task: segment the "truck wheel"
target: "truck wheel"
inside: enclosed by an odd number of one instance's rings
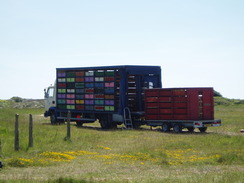
[[[203,128],[199,128],[199,131],[202,133],[206,132],[207,128],[208,127],[201,127]]]
[[[191,133],[195,132],[194,131],[194,127],[188,127],[187,130]]]
[[[77,128],[78,127],[82,127],[83,126],[83,122],[79,121],[76,121]]]
[[[112,124],[112,116],[108,115],[104,116],[102,116],[99,121],[102,129],[110,129]]]
[[[170,130],[169,124],[165,123],[163,123],[162,128],[162,132],[169,132]]]
[[[182,126],[178,124],[175,124],[173,127],[173,131],[176,133],[181,133],[182,131]]]
[[[50,119],[51,124],[54,125],[57,123],[57,119],[55,113],[56,112],[51,112]]]

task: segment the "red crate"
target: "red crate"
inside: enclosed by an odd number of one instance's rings
[[[186,91],[184,89],[182,90],[173,90],[173,95],[176,96],[185,96],[186,95]]]
[[[175,108],[187,108],[187,103],[185,102],[179,102],[177,103],[178,102],[173,103],[174,107]]]
[[[159,92],[159,96],[171,96],[172,95],[172,91],[170,90],[160,90]]]
[[[146,97],[145,101],[148,102],[158,102],[158,97]]]
[[[159,113],[159,109],[158,108],[156,109],[152,108],[148,108],[147,110],[146,108],[146,112],[149,114],[158,114]]]
[[[149,90],[151,91],[147,90],[148,91],[144,94],[149,97],[150,96],[158,96],[158,90],[152,89]]]
[[[171,102],[172,98],[173,97],[159,97],[159,102]]]
[[[159,104],[157,103],[146,103],[145,106],[147,108],[158,108],[159,106]]]
[[[159,108],[169,108],[173,107],[174,102],[173,104],[172,102],[170,103],[159,103]]]
[[[173,113],[173,109],[159,109],[159,113],[162,114],[169,114]]]
[[[173,118],[173,116],[171,115],[164,114],[160,114],[159,116],[158,114],[158,119],[163,120],[172,120]]]
[[[76,109],[79,110],[84,110],[84,105],[76,105]]]
[[[188,112],[186,108],[184,109],[180,109],[176,108],[175,110],[174,108],[174,114],[183,114],[187,115],[187,111]]]
[[[147,115],[145,116],[146,120],[158,120],[159,119],[158,115]]]

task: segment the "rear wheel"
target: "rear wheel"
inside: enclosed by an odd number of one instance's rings
[[[106,115],[102,116],[99,120],[100,124],[102,129],[109,129],[114,126],[116,125],[112,124],[112,116],[110,115]],[[116,126],[117,128],[117,125]]]
[[[163,123],[162,128],[162,132],[169,132],[170,131],[170,127],[168,123]]]
[[[176,133],[181,133],[182,131],[182,126],[178,124],[175,124],[173,127],[173,131]]]

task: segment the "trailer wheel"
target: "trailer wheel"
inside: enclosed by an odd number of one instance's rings
[[[162,132],[169,132],[170,131],[170,127],[168,123],[163,123],[162,128]]]
[[[207,128],[208,127],[201,127],[203,128],[199,128],[199,131],[202,133],[206,132]]]
[[[195,132],[194,131],[194,127],[188,127],[187,130],[191,133]]]
[[[173,127],[173,131],[176,133],[181,133],[182,131],[182,126],[178,124],[175,124]]]

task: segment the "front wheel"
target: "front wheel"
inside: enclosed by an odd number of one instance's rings
[[[54,111],[52,111],[50,117],[50,121],[52,125],[55,125],[57,123],[57,119],[56,115]]]

